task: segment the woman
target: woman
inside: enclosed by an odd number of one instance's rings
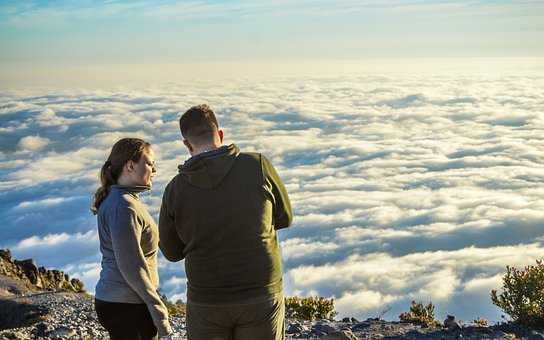
[[[101,170],[100,177],[102,186],[96,191],[92,208],[93,213],[97,215],[100,245],[102,256],[102,268],[95,292],[95,306],[99,321],[108,332],[112,340],[123,339],[155,339],[159,336],[169,338],[171,330],[168,320],[168,311],[157,292],[158,284],[157,258],[158,240],[158,229],[153,219],[139,199],[139,193],[149,190],[156,172],[153,151],[149,143],[137,138],[124,138],[115,143],[107,160]]]

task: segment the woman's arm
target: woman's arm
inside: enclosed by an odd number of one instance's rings
[[[117,208],[116,215],[110,228],[112,244],[118,268],[126,281],[130,286],[146,304],[156,326],[160,337],[172,333],[168,319],[168,312],[165,306],[151,281],[151,274],[148,267],[142,250],[140,245],[141,235],[143,227],[138,219],[136,211],[131,207],[122,205]]]

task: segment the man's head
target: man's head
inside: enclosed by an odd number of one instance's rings
[[[214,113],[209,106],[205,104],[202,104],[197,106],[192,107],[182,115],[179,121],[180,129],[183,139],[184,144],[186,145],[192,155],[202,152],[205,149],[219,147],[223,141],[223,131],[219,129],[218,122]]]

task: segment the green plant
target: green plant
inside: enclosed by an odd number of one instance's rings
[[[434,306],[431,301],[425,306],[420,302],[412,301],[409,312],[404,312],[399,315],[399,319],[403,322],[408,322],[420,325],[426,327],[437,327],[441,324],[435,319],[434,312]]]
[[[544,327],[544,265],[543,260],[536,260],[536,265],[531,265],[527,266],[523,269],[518,269],[508,266],[503,281],[502,293],[499,296],[496,289],[491,291],[491,299],[493,303],[500,308],[516,322],[526,326],[539,328]]]
[[[334,309],[334,298],[328,299],[321,297],[308,297],[304,298],[296,297],[285,297],[285,303],[286,317],[289,318],[301,320],[307,320],[326,319],[331,320],[337,313]]]
[[[172,303],[170,300],[168,300],[167,296],[163,294],[159,294],[168,311],[170,317],[171,316],[184,317],[186,314],[186,305],[183,301],[179,299]]]
[[[481,318],[479,317],[473,321],[473,323],[475,326],[482,327],[488,327],[489,325],[489,323],[487,319]]]

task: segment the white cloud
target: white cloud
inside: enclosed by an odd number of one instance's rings
[[[339,245],[330,242],[308,241],[298,238],[293,238],[285,241],[281,243],[282,250],[282,254],[285,259],[305,257],[309,257],[314,256],[325,253],[330,253],[339,248]]]
[[[18,204],[13,208],[16,210],[20,210],[40,208],[46,208],[64,203],[72,201],[82,197],[70,197],[66,198],[62,197],[56,197],[54,198],[49,198],[40,200],[32,201],[24,201]]]
[[[18,144],[18,148],[22,150],[31,151],[37,151],[44,148],[46,146],[50,143],[50,139],[44,138],[37,136],[27,136],[22,138],[21,139]]]
[[[486,248],[466,248],[453,251],[442,251],[415,253],[398,257],[393,257],[384,253],[376,253],[363,256],[354,255],[340,261],[317,266],[309,265],[290,269],[287,273],[288,292],[305,296],[310,292],[316,292],[320,295],[339,292],[340,297],[337,307],[341,315],[355,315],[359,317],[381,311],[388,303],[413,300],[430,301],[447,307],[450,298],[456,299],[455,294],[472,294],[476,293],[480,296],[489,297],[490,290],[500,288],[499,283],[507,265],[522,266],[544,256],[544,252],[539,243],[528,245]],[[488,298],[482,302],[489,313],[496,311]],[[476,271],[485,277],[466,275],[471,271]],[[399,313],[405,306],[399,305],[395,312]],[[349,297],[358,297],[349,304]],[[447,313],[447,310],[441,310],[440,315]]]
[[[0,108],[0,180],[2,236],[19,257],[32,257],[82,276],[94,287],[99,259],[95,220],[88,212],[89,198],[98,185],[98,172],[114,142],[122,137],[138,136],[151,141],[157,156],[158,172],[152,192],[141,196],[155,217],[158,212],[163,188],[189,155],[181,143],[177,123],[178,115],[191,105],[206,102],[215,109],[229,142],[235,142],[245,151],[261,151],[273,162],[289,191],[295,213],[294,227],[280,231],[287,294],[335,296],[340,313],[361,315],[380,311],[383,305],[393,305],[392,318],[413,299],[434,300],[445,314],[450,308],[470,317],[458,301],[481,300],[480,316],[492,319],[498,315],[489,302],[488,290],[496,285],[506,265],[525,265],[544,255],[541,244],[544,218],[543,160],[544,139],[540,134],[544,79],[540,76],[458,75],[371,76],[355,75],[348,77],[232,81],[227,83],[196,82],[165,85],[143,91],[126,89],[113,91],[64,90],[46,94],[11,93],[3,96]],[[170,296],[184,297],[186,280],[182,264],[159,260],[162,286]],[[47,141],[38,152],[24,152],[19,142],[38,135]]]
[[[20,241],[19,243],[10,248],[15,252],[26,250],[33,248],[47,248],[53,246],[65,245],[71,242],[81,243],[82,242],[86,242],[90,240],[97,240],[97,233],[94,231],[90,231],[83,234],[79,233],[71,235],[67,234],[68,233],[52,234],[46,235],[42,237],[37,236],[33,236]]]

